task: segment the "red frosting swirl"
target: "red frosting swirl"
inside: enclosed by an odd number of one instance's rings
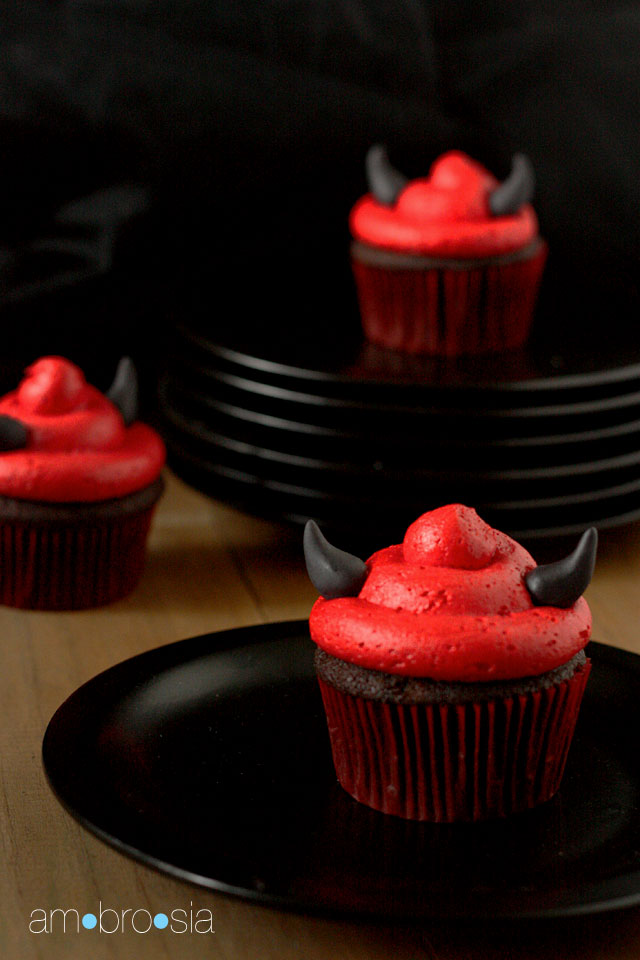
[[[369,575],[358,596],[326,600],[320,597],[313,607],[310,619],[311,638],[331,655],[360,666],[390,673],[445,681],[478,682],[511,679],[541,674],[565,663],[587,644],[591,627],[590,610],[582,597],[569,609],[534,606],[523,578],[536,564],[527,551],[508,536],[487,526],[470,507],[454,504],[426,513],[410,526],[402,544],[377,551],[368,561]]]
[[[353,236],[363,243],[399,252],[447,258],[481,258],[513,252],[521,249],[538,236],[538,222],[532,207],[527,203],[515,214],[495,217],[489,210],[489,195],[499,183],[484,167],[459,151],[450,151],[439,158],[432,166],[428,177],[414,180],[404,187],[394,205],[390,207],[380,203],[370,194],[360,199],[351,211],[350,226]]]
[[[87,383],[81,370],[68,360],[58,357],[44,357],[30,366],[18,388],[0,399],[0,414],[16,418],[28,429],[27,447],[0,453],[0,495],[27,500],[49,502],[94,502],[123,496],[144,488],[158,477],[165,459],[164,445],[157,433],[139,422],[127,428],[118,409],[95,388]]]

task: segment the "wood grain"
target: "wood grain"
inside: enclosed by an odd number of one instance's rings
[[[78,685],[110,666],[137,653],[196,634],[270,621],[305,618],[316,595],[303,570],[299,532],[249,517],[205,498],[169,475],[167,492],[156,514],[144,577],[135,594],[106,608],[84,612],[51,614],[0,608],[0,693],[4,723],[0,732],[0,810],[2,854],[0,932],[0,957],[15,960],[72,958],[156,960],[209,957],[231,960],[430,960],[581,958],[587,960],[640,960],[640,910],[551,924],[469,927],[433,923],[428,929],[357,925],[282,913],[190,887],[129,860],[84,831],[58,804],[46,784],[40,758],[42,735],[53,712]],[[587,596],[594,612],[594,638],[640,653],[640,524],[603,534],[597,571]],[[152,913],[171,907],[211,909],[216,934],[118,933],[109,936],[86,932],[35,934],[28,932],[31,910],[76,907],[81,913],[93,909],[100,900],[119,909],[144,907]]]

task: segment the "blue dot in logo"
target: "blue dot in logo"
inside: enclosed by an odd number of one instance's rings
[[[88,930],[96,927],[97,923],[97,919],[95,915],[91,913],[86,913],[82,918],[82,924],[84,928]]]
[[[162,913],[157,913],[153,919],[154,926],[158,929],[165,929],[168,925],[168,918],[166,914]]]

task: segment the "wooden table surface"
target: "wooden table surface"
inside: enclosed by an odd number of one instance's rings
[[[316,594],[303,569],[299,532],[249,517],[233,509],[210,501],[169,475],[167,491],[156,513],[144,577],[133,595],[117,603],[94,611],[52,614],[0,608],[0,701],[2,705],[0,818],[2,826],[0,957],[10,960],[37,958],[137,958],[220,958],[224,960],[486,960],[562,958],[566,960],[640,960],[640,908],[572,920],[468,926],[435,922],[423,927],[367,926],[289,914],[192,887],[131,861],[84,830],[59,805],[45,782],[40,755],[42,737],[51,714],[76,687],[101,671],[137,653],[193,635],[245,625],[306,617]],[[640,654],[640,524],[603,533],[596,574],[587,594],[594,616],[594,638]],[[153,930],[149,934],[81,932],[29,932],[32,911],[75,908],[82,914],[101,902],[117,908],[144,908],[153,915],[170,907],[210,910],[215,934],[177,933]]]

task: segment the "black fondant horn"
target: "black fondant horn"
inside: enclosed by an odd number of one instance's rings
[[[379,144],[371,147],[366,154],[365,166],[367,181],[370,191],[378,202],[386,206],[392,206],[396,201],[400,193],[408,182],[407,178],[393,167],[389,160],[385,146]]]
[[[124,356],[119,362],[113,382],[106,395],[120,411],[127,427],[137,419],[138,411],[138,382],[135,367],[130,357]]]
[[[513,156],[511,172],[507,178],[491,192],[489,199],[489,206],[491,213],[495,216],[503,216],[516,213],[524,205],[530,202],[533,197],[535,186],[535,174],[530,160],[524,154],[518,153]]]
[[[19,420],[7,415],[0,415],[0,452],[6,452],[23,448],[27,445],[28,439],[28,431],[25,425]]]
[[[525,583],[535,606],[551,606],[567,608],[573,605],[586,589],[592,577],[595,564],[598,538],[597,530],[592,526],[582,536],[575,550],[562,560],[550,564],[537,566],[525,576]]]
[[[331,545],[323,535],[314,520],[308,520],[304,532],[304,554],[309,577],[320,594],[326,599],[351,596],[356,596],[365,582],[368,572],[366,564],[360,559]]]

